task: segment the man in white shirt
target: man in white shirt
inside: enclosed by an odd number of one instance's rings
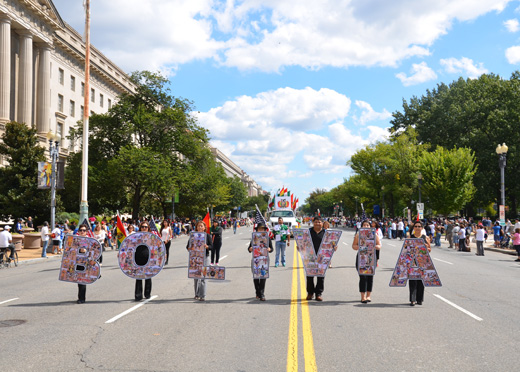
[[[15,248],[13,244],[12,243],[12,236],[10,232],[10,226],[6,225],[3,230],[0,234],[0,248],[7,249],[5,250],[10,249],[10,259],[13,259],[14,257]],[[8,253],[7,252],[6,250],[4,254]]]
[[[397,237],[397,226],[395,222],[395,220],[393,220],[391,225],[392,233],[392,237],[390,238],[396,239]]]
[[[41,230],[41,237],[43,244],[42,254],[41,257],[46,258],[47,256],[47,248],[49,241],[49,237],[51,234],[49,231],[49,223],[46,221],[45,221]]]
[[[397,236],[401,239],[399,240],[403,240],[404,234],[404,224],[402,220],[403,219],[399,219],[399,221],[397,227]]]
[[[515,229],[520,228],[520,222],[518,218],[514,220],[516,221],[515,222],[514,229],[517,230]]]

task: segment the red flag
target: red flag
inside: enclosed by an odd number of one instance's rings
[[[206,227],[206,231],[209,235],[210,233],[210,215],[208,211],[205,217],[204,216],[203,222],[205,223]]]
[[[120,218],[119,213],[117,213],[116,220],[116,229],[117,239],[117,243],[118,249],[120,245],[126,237],[126,231],[122,222]]]
[[[293,204],[294,206],[293,201],[294,194],[291,194],[291,209],[294,209]]]

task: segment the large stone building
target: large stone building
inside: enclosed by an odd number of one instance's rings
[[[249,197],[262,195],[266,194],[262,187],[255,182],[250,176],[237,165],[232,161],[222,152],[216,148],[210,146],[210,149],[213,154],[218,162],[221,163],[228,177],[232,177],[237,176],[247,188]]]
[[[62,20],[52,1],[48,0],[0,0],[0,136],[5,129],[5,123],[12,121],[20,122],[36,128],[42,141],[51,129],[62,137],[60,156],[66,157],[73,145],[65,140],[70,128],[83,118],[84,92],[84,71],[86,46],[81,35]],[[134,91],[134,87],[129,78],[124,72],[98,50],[91,46],[90,101],[89,106],[90,112],[103,113],[107,111],[121,93]]]

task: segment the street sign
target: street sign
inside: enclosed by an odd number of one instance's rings
[[[417,209],[418,211],[421,210],[423,211],[424,209],[424,203],[417,203]]]
[[[419,219],[421,220],[424,219],[423,210],[418,210]]]

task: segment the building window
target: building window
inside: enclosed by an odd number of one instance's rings
[[[82,97],[84,97],[85,89],[85,84],[83,81],[81,84],[81,93]]]
[[[63,96],[60,94],[58,94],[58,110],[59,112],[63,112]]]
[[[60,68],[59,69],[59,83],[62,85],[64,85],[64,70]]]
[[[112,100],[110,99],[108,99],[108,109],[111,109],[112,105]]]
[[[63,134],[64,136],[63,131],[63,123],[58,123],[57,126],[57,136],[58,134],[60,138],[60,142],[63,142],[64,141]]]
[[[91,102],[95,103],[95,91],[92,87],[91,90]]]
[[[74,76],[71,76],[70,81],[70,87],[71,91],[75,91],[75,84],[76,80]]]
[[[99,104],[100,102],[100,107],[103,107],[104,105],[104,98],[103,94],[100,94],[100,99]]]
[[[75,102],[71,100],[70,103],[70,115],[71,117],[75,117]]]

